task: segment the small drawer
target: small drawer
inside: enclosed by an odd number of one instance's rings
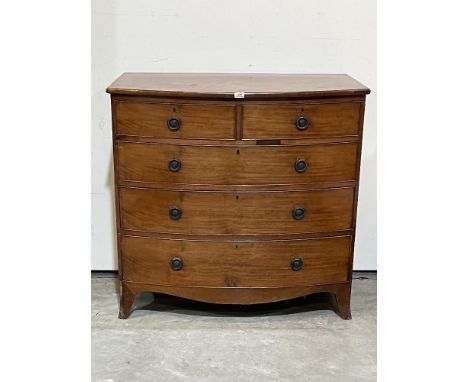
[[[206,139],[235,139],[235,109],[234,105],[204,104],[154,103],[132,102],[117,102],[115,107],[116,129],[117,135],[165,138]]]
[[[284,287],[347,282],[348,278],[351,240],[350,236],[297,240],[286,240],[255,242],[218,242],[127,237],[122,238],[123,279],[127,281],[161,285],[219,287]]]
[[[320,184],[326,182],[343,182],[356,180],[357,143],[285,146],[205,146],[131,143],[123,142],[118,144],[119,166],[119,181],[132,181],[148,183],[165,183],[174,185],[189,184],[224,185],[251,185]]]
[[[277,104],[273,105],[260,104],[246,105],[243,109],[243,139],[293,139],[340,136],[357,136],[359,132],[361,102],[344,102],[342,103],[329,103]]]
[[[354,187],[308,191],[246,191],[242,192],[206,191],[169,191],[129,188],[120,188],[120,209],[121,225],[124,230],[177,234],[209,235],[287,234],[299,234],[348,230],[352,228],[352,216],[354,196]]]

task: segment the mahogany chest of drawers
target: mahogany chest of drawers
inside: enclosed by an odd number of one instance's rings
[[[206,302],[229,304],[252,304],[278,301],[326,291],[333,297],[335,309],[342,318],[349,319],[352,270],[364,108],[369,89],[347,75],[184,74],[124,73],[107,90],[111,95],[120,288],[120,318],[128,318],[135,295],[144,291],[158,292]]]

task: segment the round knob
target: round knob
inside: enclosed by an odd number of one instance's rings
[[[167,125],[168,129],[172,131],[176,131],[180,129],[180,121],[179,119],[175,117],[172,117],[167,120]]]
[[[183,267],[183,261],[182,259],[177,257],[173,257],[170,262],[171,269],[175,271],[178,271],[182,269]]]
[[[304,130],[308,128],[309,124],[309,122],[306,117],[302,116],[299,116],[296,120],[296,126],[298,130]]]
[[[292,211],[292,215],[295,220],[300,220],[304,218],[305,214],[305,209],[300,207],[296,208],[295,207]]]
[[[177,172],[181,169],[182,163],[178,160],[177,159],[173,159],[168,162],[168,169],[172,172]]]
[[[307,163],[305,160],[300,159],[296,160],[295,165],[295,167],[294,165],[296,172],[301,173],[306,171],[307,167]]]
[[[303,266],[303,260],[300,258],[294,258],[291,262],[291,269],[294,271],[299,271]]]
[[[179,220],[182,216],[182,210],[180,208],[174,207],[169,210],[169,215],[172,220]]]

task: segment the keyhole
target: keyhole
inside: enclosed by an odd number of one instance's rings
[[[240,150],[238,149],[236,152],[237,156],[238,155],[240,154]]]
[[[238,245],[236,244],[235,248],[238,249]]]
[[[236,195],[236,200],[239,200],[239,195]]]
[[[174,106],[173,110],[174,114],[176,112],[176,108]]]
[[[301,113],[305,112],[304,111],[304,108],[301,108]]]

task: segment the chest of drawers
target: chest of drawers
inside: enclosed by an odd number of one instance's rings
[[[125,73],[106,89],[111,94],[120,292],[120,318],[128,318],[136,294],[145,291],[168,294],[206,302],[226,304],[256,304],[283,300],[325,291],[332,295],[336,312],[344,319],[350,319],[350,301],[364,107],[369,89],[347,75],[183,74]]]

